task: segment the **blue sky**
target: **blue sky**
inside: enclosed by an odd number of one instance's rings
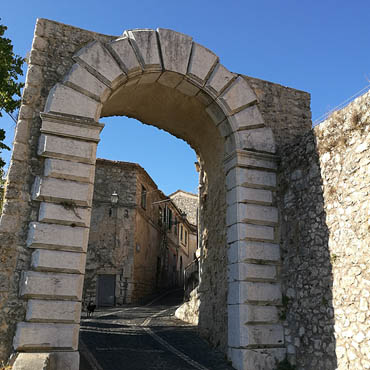
[[[30,50],[36,19],[40,17],[54,20],[97,32],[119,36],[125,29],[142,28],[170,28],[189,35],[196,41],[214,51],[229,70],[310,92],[312,100],[311,107],[314,120],[333,108],[370,83],[370,2],[366,0],[323,0],[319,1],[267,0],[251,1],[247,0],[157,1],[129,1],[65,0],[61,1],[41,0],[22,0],[10,2],[3,0],[0,6],[1,23],[9,26],[6,36],[12,39],[16,54],[24,56]],[[197,175],[194,169],[195,154],[185,143],[164,132],[125,118],[102,119],[106,124],[98,150],[98,156],[111,159],[138,162],[145,168],[164,192],[168,194],[180,188],[194,192],[197,187]],[[14,128],[13,122],[4,115],[0,120],[0,127],[7,129],[7,144],[11,144]],[[9,154],[3,152],[2,156],[9,161]]]

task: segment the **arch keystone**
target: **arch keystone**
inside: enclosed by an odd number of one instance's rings
[[[157,32],[158,32],[163,61],[164,70],[178,73],[182,75],[186,75],[192,46],[192,38],[186,35],[172,30],[166,29],[158,28]]]
[[[143,66],[144,72],[155,72],[162,71],[162,67],[159,48],[157,34],[154,30],[146,29],[139,29],[133,30],[125,31],[124,35],[127,35],[130,39],[131,43],[142,66]]]

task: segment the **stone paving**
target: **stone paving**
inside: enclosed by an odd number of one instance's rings
[[[95,313],[93,318],[83,318],[81,322],[80,341],[80,347],[81,359],[80,370],[165,370],[170,369],[189,370],[193,369],[206,370],[233,370],[223,354],[211,348],[208,343],[197,335],[197,327],[181,321],[174,316],[174,312],[181,302],[178,291],[166,296],[150,305],[144,306],[128,306],[120,308],[112,308],[100,310]]]

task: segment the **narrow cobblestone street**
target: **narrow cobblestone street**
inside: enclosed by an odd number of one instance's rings
[[[102,309],[96,311],[93,318],[83,318],[81,322],[80,339],[80,345],[81,361],[80,370],[168,370],[172,369],[187,370],[195,369],[204,370],[233,370],[222,353],[214,350],[202,339],[197,334],[196,327],[188,324],[176,318],[174,312],[181,302],[180,292],[174,292],[151,304],[144,306],[131,306]]]

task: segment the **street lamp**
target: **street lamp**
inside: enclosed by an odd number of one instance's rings
[[[114,191],[111,195],[111,202],[112,206],[114,206],[118,203],[119,197],[116,191]]]

